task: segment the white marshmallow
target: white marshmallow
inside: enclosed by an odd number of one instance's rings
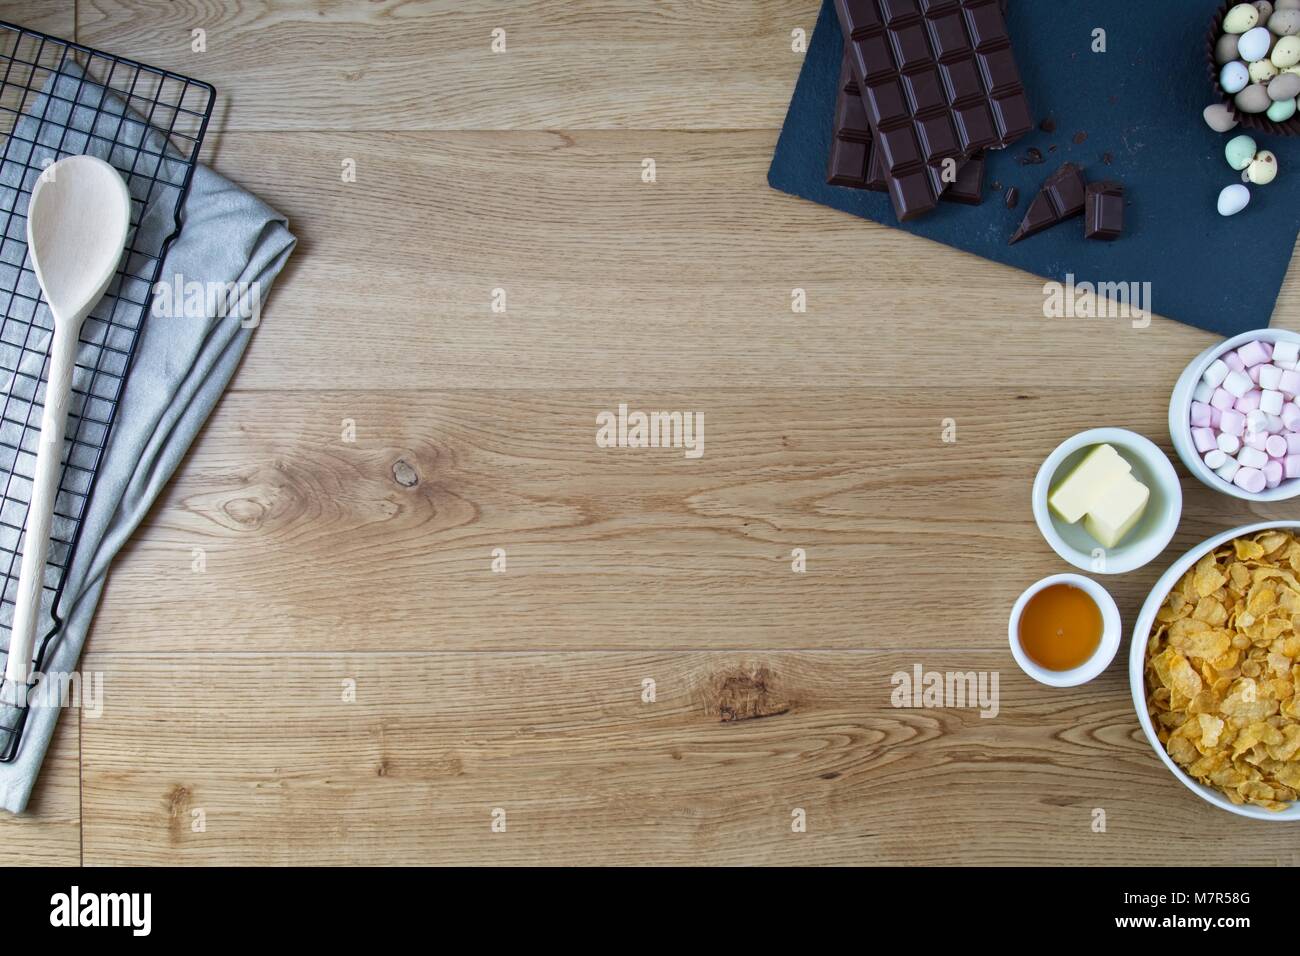
[[[1282,369],[1272,364],[1268,364],[1259,367],[1259,384],[1262,389],[1267,390],[1277,390],[1282,376]]]
[[[1193,401],[1208,404],[1214,393],[1214,386],[1203,380],[1198,382],[1193,390],[1192,397]]]
[[[1241,440],[1237,437],[1233,435],[1225,433],[1220,433],[1217,437],[1217,445],[1218,449],[1227,455],[1235,455],[1241,448]]]
[[[1232,482],[1237,472],[1241,466],[1235,458],[1228,458],[1226,462],[1219,468],[1214,471],[1219,477],[1228,482]]]
[[[1268,423],[1269,417],[1267,413],[1259,409],[1255,409],[1246,414],[1246,433],[1265,433],[1268,429]]]
[[[1256,469],[1262,469],[1269,459],[1266,452],[1248,446],[1241,449],[1237,456],[1236,460],[1241,466]]]
[[[1292,367],[1300,358],[1300,343],[1287,340],[1279,340],[1273,344],[1273,363],[1291,363]]]
[[[1215,449],[1206,453],[1203,459],[1206,465],[1212,470],[1216,470],[1222,467],[1229,460],[1227,454],[1223,451],[1219,449]]]
[[[1209,365],[1203,374],[1202,380],[1213,388],[1216,388],[1223,383],[1230,371],[1231,371],[1225,362],[1220,359],[1217,359]]]
[[[1254,387],[1254,383],[1247,373],[1235,371],[1230,371],[1221,386],[1235,398],[1240,398]]]
[[[1260,400],[1259,410],[1264,412],[1272,416],[1276,416],[1280,414],[1284,401],[1284,395],[1279,391],[1265,389],[1262,393]]]

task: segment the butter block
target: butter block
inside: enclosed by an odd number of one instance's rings
[[[1132,529],[1143,515],[1149,499],[1149,489],[1130,474],[1125,474],[1121,478],[1109,485],[1104,494],[1090,506],[1084,520],[1084,529],[1105,548],[1115,548]]]
[[[1092,448],[1056,485],[1049,495],[1048,502],[1050,508],[1063,520],[1072,524],[1078,522],[1115,481],[1129,474],[1131,466],[1110,444],[1100,444]]]

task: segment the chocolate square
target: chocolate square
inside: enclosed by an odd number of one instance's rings
[[[922,71],[904,76],[903,80],[912,112],[917,115],[945,108],[947,104],[946,96],[937,71],[933,69],[927,69]]]
[[[971,49],[963,19],[960,11],[953,11],[927,21],[932,45],[936,55],[940,60],[953,58]]]
[[[1020,82],[1020,76],[1010,47],[977,55],[984,81],[989,91],[996,94],[1016,88]]]
[[[879,28],[882,24],[875,0],[843,0],[839,11],[841,15],[841,25],[847,35],[854,39],[858,39],[860,34],[864,35],[869,32]]]
[[[878,141],[887,167],[895,169],[922,161],[920,149],[911,125],[880,133]]]
[[[987,147],[997,142],[998,134],[993,118],[984,102],[979,101],[953,109],[953,115],[964,152]]]
[[[889,41],[885,33],[882,32],[854,40],[852,44],[856,73],[870,81],[876,77],[892,75],[894,71],[892,65],[892,52]]]
[[[1089,184],[1086,191],[1085,238],[1110,241],[1119,238],[1124,231],[1125,219],[1124,187],[1120,182],[1106,181]]]
[[[926,29],[922,23],[916,22],[896,28],[891,27],[889,31],[895,55],[895,60],[901,72],[911,68],[931,62],[931,54]]]
[[[909,18],[916,17],[920,12],[917,6],[916,0],[880,0],[880,7],[886,23],[892,26]]]
[[[970,35],[977,49],[986,49],[1008,42],[1008,37],[1005,22],[996,0],[990,0],[982,5],[966,5],[965,12]]]
[[[944,64],[940,66],[950,104],[984,97],[984,87],[975,61],[972,57]]]
[[[909,114],[899,85],[894,79],[888,79],[868,87],[863,97],[866,104],[869,117],[877,126],[887,126],[907,119]]]
[[[919,129],[924,155],[927,162],[932,162],[943,157],[959,155],[960,147],[956,135],[946,113],[922,120],[919,124]]]

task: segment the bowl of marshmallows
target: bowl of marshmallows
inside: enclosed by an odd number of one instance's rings
[[[1279,501],[1300,495],[1300,334],[1280,329],[1263,329],[1242,333],[1206,350],[1188,365],[1176,383],[1169,407],[1169,426],[1172,444],[1186,468],[1207,486],[1242,499],[1257,501]]]

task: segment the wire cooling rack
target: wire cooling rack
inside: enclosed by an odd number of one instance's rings
[[[209,84],[8,23],[0,20],[0,222],[0,488],[0,575],[0,648],[7,648],[43,409],[43,383],[53,323],[26,255],[26,212],[34,182],[48,164],[65,156],[91,152],[112,164],[122,174],[131,194],[131,225],[125,254],[106,295],[84,323],[73,384],[62,472],[43,587],[44,628],[35,653],[33,672],[39,675],[49,647],[63,625],[58,607],[137,342],[167,250],[181,229],[180,214],[212,111],[216,90]],[[16,758],[30,709],[27,696],[0,706],[0,763]],[[34,695],[39,677],[26,689]]]

